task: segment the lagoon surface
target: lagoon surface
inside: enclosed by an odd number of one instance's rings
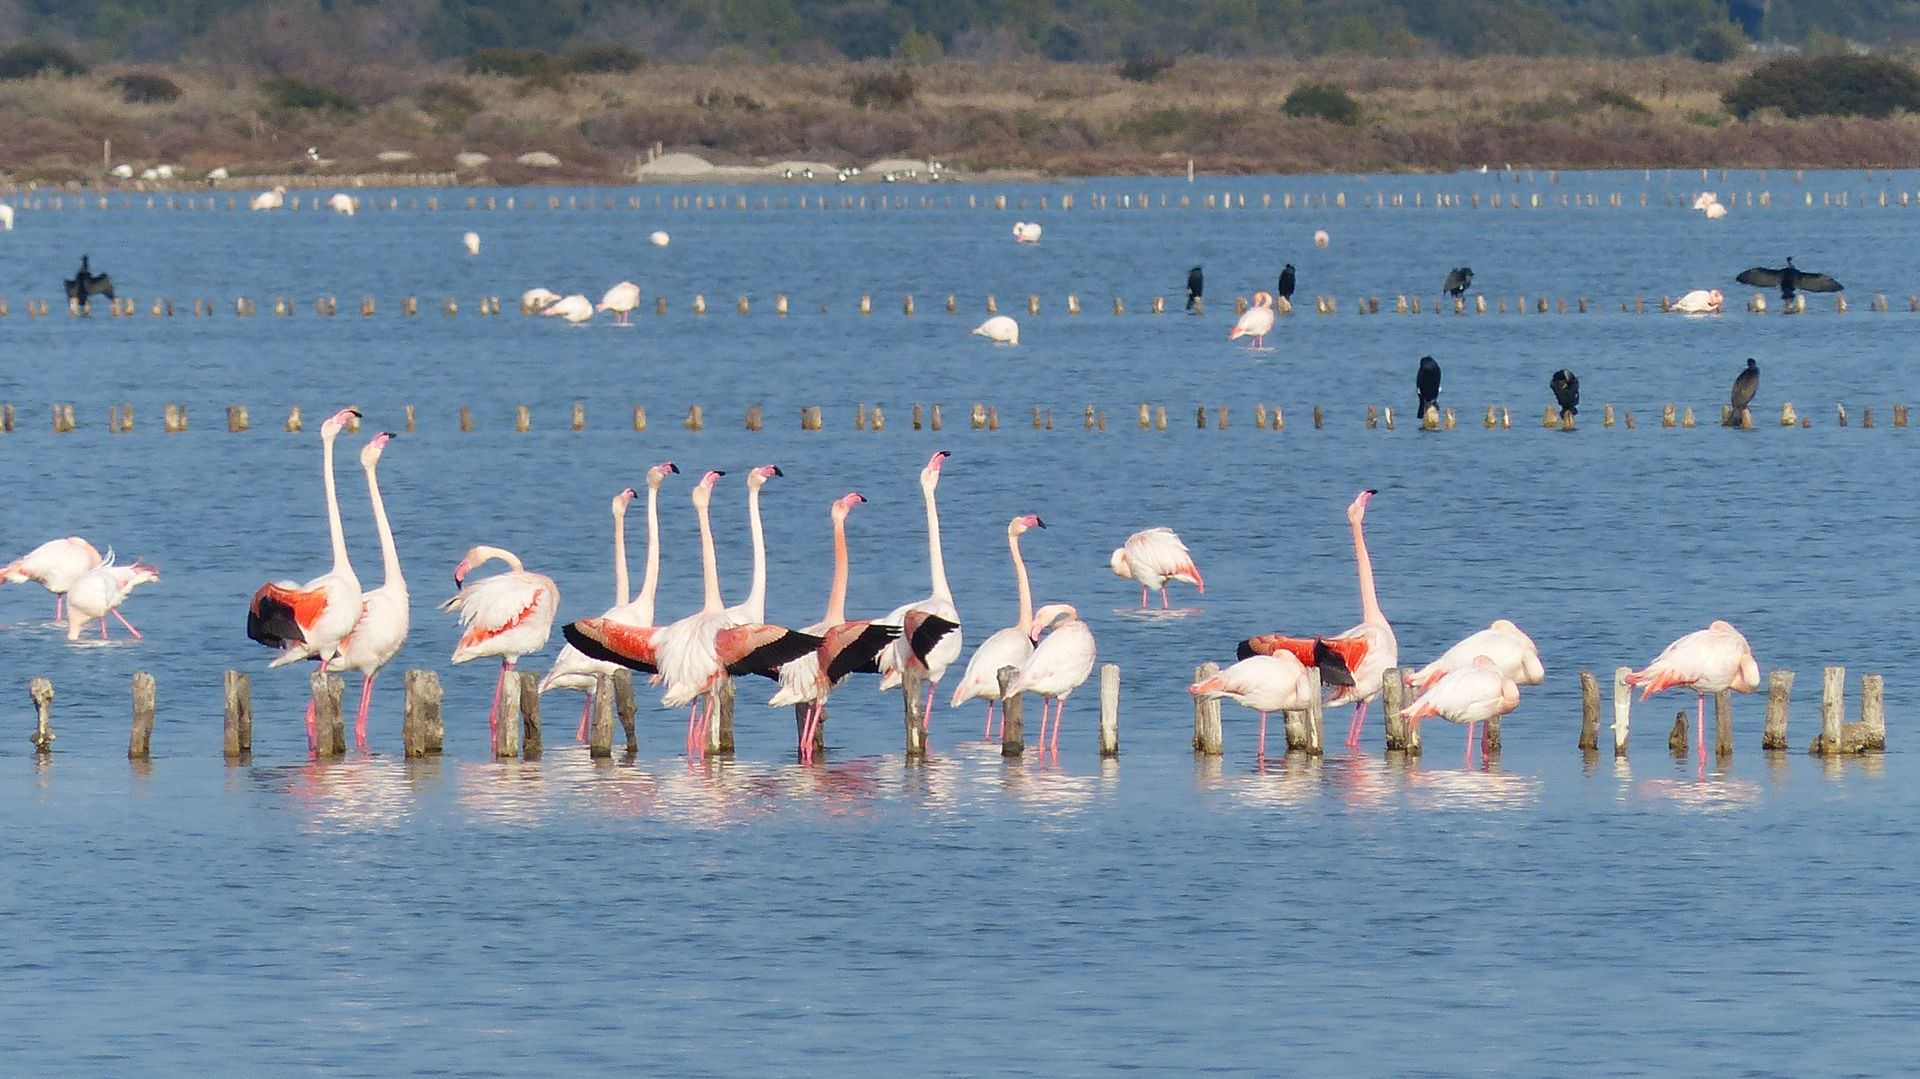
[[[1920,174],[1730,174],[1716,190],[1773,194],[1714,223],[1687,211],[1699,174],[1620,174],[1072,182],[1042,187],[902,189],[908,208],[719,210],[625,209],[592,209],[465,211],[288,212],[26,209],[0,243],[0,398],[19,406],[0,544],[10,555],[70,533],[162,569],[124,608],[146,639],[68,645],[36,585],[0,588],[3,850],[0,1068],[20,1075],[195,1072],[821,1074],[1184,1072],[1347,1074],[1889,1074],[1919,1067],[1912,895],[1920,793],[1908,719],[1920,706],[1912,595],[1915,430],[1892,427],[1891,405],[1920,398],[1910,364],[1913,209],[1879,208]],[[827,503],[853,489],[851,612],[871,616],[928,591],[917,472],[933,449],[952,450],[939,490],[946,556],[969,647],[1015,617],[1003,529],[1015,513],[1046,518],[1023,542],[1038,600],[1074,602],[1122,675],[1121,758],[1098,759],[1092,686],[1069,702],[1059,756],[1007,762],[980,740],[978,709],[936,713],[928,763],[903,761],[899,698],[856,682],[834,696],[824,763],[796,762],[790,711],[760,708],[771,686],[742,685],[735,759],[688,761],[683,719],[642,688],[639,756],[596,764],[569,737],[578,696],[547,698],[548,753],[536,763],[488,759],[486,663],[451,667],[450,568],[473,543],[505,545],[557,580],[569,618],[610,604],[607,498],[664,458],[683,468],[663,490],[663,621],[698,605],[698,552],[686,491],[707,467],[730,471],[713,498],[726,596],[744,595],[748,563],[741,475],[764,462],[787,473],[766,488],[770,616],[800,626],[818,618],[828,578]],[[1423,759],[1384,758],[1376,707],[1361,752],[1255,761],[1252,714],[1226,706],[1227,756],[1195,758],[1186,681],[1252,631],[1338,632],[1358,617],[1344,507],[1363,486],[1381,602],[1411,666],[1501,616],[1539,642],[1549,679],[1526,690],[1493,763],[1463,767],[1459,728],[1429,724]],[[419,423],[388,448],[380,473],[414,598],[412,639],[376,693],[372,754],[310,762],[300,722],[305,671],[273,670],[242,629],[257,584],[326,568],[318,421],[351,402],[374,431]],[[1643,665],[1673,638],[1720,617],[1744,630],[1763,669],[1798,671],[1788,754],[1759,750],[1760,698],[1736,699],[1737,753],[1702,770],[1664,748],[1681,693],[1636,706],[1629,759],[1581,759],[1577,671]],[[1854,310],[1700,318],[1620,313],[1621,301],[1732,284],[1735,271],[1791,256],[1846,283]],[[1889,753],[1839,762],[1808,757],[1823,664],[1886,675]],[[1204,597],[1175,585],[1175,615],[1142,614],[1106,556],[1130,531],[1176,527],[1208,577]],[[1589,315],[1357,316],[1358,296],[1432,295],[1457,264],[1491,297],[1591,297]],[[1283,260],[1341,313],[1284,320],[1260,355],[1226,344],[1232,296],[1269,286]],[[648,301],[634,328],[520,318],[512,299],[535,284],[594,296],[627,277]],[[86,252],[143,310],[133,319],[24,318]],[[400,667],[434,667],[447,688],[445,757],[400,758]],[[1459,431],[1367,430],[1366,404],[1411,411],[1416,359],[1438,358]],[[350,546],[369,585],[379,565],[356,453],[364,436],[342,436],[338,471]],[[221,672],[253,672],[255,755],[241,766],[220,759]],[[1087,209],[1092,193],[1272,193],[1272,210]],[[160,713],[150,765],[123,759],[133,671],[156,674]],[[1540,209],[1358,207],[1379,193],[1544,195]],[[1764,372],[1753,433],[1712,423],[1746,356]],[[296,317],[191,318],[191,298],[296,296]],[[1581,431],[1539,430],[1552,370],[1581,375]],[[25,684],[55,681],[55,754],[36,761]],[[1024,323],[1018,350],[968,337],[988,292]],[[1173,315],[1192,264],[1207,267],[1210,314]],[[1343,191],[1349,207],[1280,210],[1280,195]],[[1627,193],[1628,208],[1556,206],[1558,192]],[[913,403],[943,404],[945,431],[911,429]],[[1228,430],[1193,428],[1195,404],[1231,407]],[[1696,408],[1700,428],[1661,430],[1667,401]],[[999,432],[968,430],[971,401],[997,404]],[[1139,402],[1167,405],[1169,431],[1136,429]],[[854,431],[855,403],[884,407],[886,431]],[[1285,407],[1283,433],[1253,427],[1256,401]],[[138,429],[109,435],[108,406],[132,401]],[[52,402],[74,402],[81,429],[50,433]],[[165,402],[188,404],[191,430],[161,433]],[[227,434],[226,404],[250,405],[254,430]],[[1637,429],[1599,425],[1603,402],[1637,414]],[[1513,430],[1481,429],[1488,402],[1513,409]],[[1017,218],[1046,225],[1039,246],[1012,244]],[[636,585],[645,533],[638,506],[628,521]],[[1085,403],[1110,414],[1106,433],[1081,429]],[[798,430],[806,404],[824,406],[826,431]],[[306,410],[304,435],[279,430],[289,404]],[[342,316],[314,317],[317,295],[340,296]],[[965,209],[1005,192],[1030,208]],[[705,432],[680,427],[689,404],[706,406]],[[486,295],[507,298],[500,319],[472,313]],[[1815,424],[1782,431],[1782,400]],[[740,430],[756,402],[768,429]]]

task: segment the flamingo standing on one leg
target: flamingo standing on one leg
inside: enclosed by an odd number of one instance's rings
[[[86,623],[96,618],[100,619],[102,641],[109,640],[107,614],[118,617],[136,639],[142,637],[140,633],[117,609],[136,586],[159,581],[159,571],[152,565],[137,561],[127,566],[116,565],[111,550],[105,560],[74,583],[67,593],[68,641],[77,641]]]
[[[878,656],[900,634],[900,628],[867,621],[846,621],[845,598],[849,574],[849,561],[845,524],[852,507],[867,500],[853,491],[833,503],[830,512],[834,536],[834,572],[826,609],[821,621],[802,630],[821,639],[820,647],[780,667],[781,690],[768,702],[770,706],[808,704],[800,734],[799,753],[803,762],[812,760],[814,738],[833,687],[852,673],[878,673]]]
[[[362,589],[348,558],[337,498],[333,464],[335,440],[348,421],[360,418],[359,410],[345,407],[321,424],[323,472],[333,564],[328,573],[302,584],[284,580],[263,585],[251,598],[246,631],[249,638],[280,651],[269,667],[278,667],[316,656],[324,663],[333,659],[360,616]],[[310,751],[317,743],[313,703],[310,698],[305,715]]]
[[[548,576],[527,572],[519,558],[508,550],[480,544],[468,550],[452,572],[458,591],[441,605],[443,611],[457,611],[464,632],[450,659],[457,665],[482,656],[498,656],[501,660],[489,714],[489,745],[497,744],[498,715],[504,678],[521,656],[541,650],[548,641],[559,598],[558,588]],[[504,561],[509,570],[467,585],[468,573],[492,560]]]
[[[325,666],[328,671],[359,671],[363,676],[363,686],[355,721],[355,747],[363,752],[369,747],[366,732],[373,685],[378,673],[398,654],[410,631],[410,599],[377,478],[377,467],[386,445],[396,436],[384,431],[370,440],[360,453],[360,461],[367,478],[370,501],[382,551],[383,581],[378,588],[363,592],[360,616],[349,635],[342,641],[337,655]]]
[[[1264,343],[1264,337],[1273,330],[1276,314],[1271,294],[1264,291],[1255,292],[1252,304],[1239,318],[1229,333],[1229,341],[1245,337],[1251,337],[1249,349],[1255,351],[1268,350]]]
[[[1496,661],[1486,656],[1477,656],[1467,665],[1454,668],[1436,680],[1408,708],[1404,717],[1417,727],[1419,720],[1429,715],[1466,726],[1466,764],[1472,764],[1474,725],[1512,712],[1519,704],[1519,691],[1515,680],[1504,673]]]
[[[1027,570],[1020,551],[1019,537],[1032,528],[1046,528],[1044,523],[1036,514],[1014,517],[1007,527],[1008,543],[1014,568],[1018,597],[1018,618],[1017,623],[997,631],[976,648],[950,701],[949,708],[957,708],[969,700],[985,699],[987,706],[983,739],[991,737],[996,703],[1003,701],[997,673],[1006,666],[1021,667],[1031,656],[1034,648],[1029,633],[1034,614]]]
[[[1349,748],[1358,746],[1369,701],[1382,693],[1385,672],[1397,664],[1397,640],[1377,601],[1370,559],[1365,543],[1363,526],[1366,507],[1377,491],[1370,489],[1362,491],[1346,510],[1353,538],[1363,618],[1360,624],[1333,638],[1297,638],[1276,634],[1253,637],[1239,643],[1238,657],[1289,651],[1304,664],[1319,666],[1324,683],[1338,687],[1327,703],[1334,705],[1353,703],[1357,705],[1346,743]]]
[[[909,664],[919,664],[926,669],[928,684],[926,701],[921,714],[930,723],[934,691],[947,669],[959,656],[964,646],[960,618],[949,589],[943,560],[936,494],[943,464],[950,454],[942,449],[932,455],[919,476],[925,508],[932,593],[926,598],[895,608],[881,623],[902,626],[903,637],[881,656],[882,691],[901,684],[902,673]],[[954,626],[923,657],[913,654],[912,642],[928,617],[936,617]]]
[[[1291,653],[1283,651],[1273,655],[1255,655],[1244,659],[1208,678],[1191,684],[1188,692],[1196,697],[1226,698],[1258,712],[1260,719],[1257,758],[1264,760],[1267,723],[1269,713],[1307,710],[1312,704],[1311,680],[1307,677],[1307,668]]]
[[[1724,621],[1715,621],[1706,629],[1693,632],[1674,641],[1644,669],[1627,674],[1625,681],[1629,686],[1644,686],[1641,700],[1669,688],[1686,687],[1697,694],[1697,740],[1701,767],[1705,765],[1704,703],[1707,695],[1724,690],[1751,693],[1758,687],[1758,667],[1747,640],[1735,627]]]
[[[1062,603],[1043,606],[1036,612],[1028,636],[1036,642],[1033,654],[1009,684],[1009,696],[1024,692],[1037,692],[1044,698],[1039,744],[1043,750],[1050,748],[1057,756],[1060,721],[1067,697],[1090,677],[1096,657],[1095,641],[1090,631],[1071,605]],[[1053,732],[1051,746],[1047,741],[1046,707],[1048,698],[1054,702]],[[1050,629],[1043,641],[1041,634]]]
[[[1419,690],[1453,670],[1470,666],[1476,657],[1485,656],[1493,660],[1504,675],[1521,685],[1539,685],[1544,679],[1544,669],[1533,641],[1511,621],[1498,618],[1485,629],[1475,632],[1456,644],[1439,658],[1409,677],[1409,684]]]
[[[22,583],[32,581],[39,583],[56,596],[55,623],[63,621],[64,597],[74,583],[102,562],[102,557],[94,546],[78,535],[45,542],[19,559],[0,567],[0,579],[8,583]]]
[[[1155,527],[1133,533],[1110,557],[1110,568],[1115,576],[1132,579],[1141,585],[1141,610],[1148,609],[1149,592],[1156,589],[1161,593],[1163,611],[1169,608],[1166,582],[1177,580],[1192,584],[1204,595],[1204,580],[1184,542],[1171,528]]]

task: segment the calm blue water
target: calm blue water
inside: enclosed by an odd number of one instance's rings
[[[1920,697],[1904,567],[1913,564],[1911,431],[1891,428],[1891,404],[1920,397],[1908,364],[1911,210],[1803,207],[1799,192],[1920,189],[1920,175],[1732,175],[1718,190],[1773,190],[1776,205],[1712,222],[1660,203],[1699,188],[1697,173],[1509,182],[1498,176],[1090,183],[994,192],[1259,191],[1654,192],[1650,209],[587,211],[298,213],[27,211],[1,243],[0,398],[20,405],[0,544],[11,553],[71,532],[159,564],[164,577],[125,606],[146,640],[68,646],[38,587],[0,589],[11,735],[0,739],[4,1015],[0,1062],[10,1074],[253,1072],[1084,1073],[1122,1068],[1328,1074],[1882,1074],[1913,1069],[1915,763],[1905,731]],[[903,763],[898,699],[855,684],[835,696],[825,765],[795,763],[790,712],[743,690],[736,760],[690,763],[677,752],[685,720],[643,696],[639,758],[595,765],[567,739],[578,697],[548,698],[549,754],[537,764],[488,760],[484,719],[492,669],[450,666],[449,567],[474,542],[503,544],[558,581],[571,617],[609,604],[607,498],[665,457],[663,619],[698,603],[697,545],[685,493],[704,468],[732,470],[714,499],[727,596],[745,592],[744,468],[771,461],[769,613],[796,625],[817,619],[828,578],[827,502],[854,488],[852,612],[874,614],[928,591],[916,472],[936,448],[953,451],[940,488],[946,554],[970,644],[1015,616],[1004,524],[1035,511],[1051,526],[1024,541],[1038,599],[1075,602],[1123,676],[1122,759],[1097,760],[1092,690],[1069,704],[1060,758],[1008,763],[978,741],[979,712],[938,713],[926,766]],[[1252,716],[1228,706],[1228,757],[1193,758],[1187,676],[1253,630],[1339,631],[1358,618],[1343,508],[1362,485],[1381,489],[1367,520],[1382,602],[1412,663],[1502,615],[1533,633],[1550,672],[1508,720],[1502,759],[1465,770],[1458,729],[1434,724],[1423,761],[1382,762],[1376,718],[1362,754],[1255,764]],[[327,561],[316,424],[344,402],[395,431],[413,402],[420,426],[388,448],[381,474],[415,600],[413,639],[395,667],[436,667],[447,688],[447,757],[400,760],[398,670],[376,691],[375,755],[316,765],[304,757],[304,672],[274,671],[242,632],[246,598],[262,579],[317,574]],[[1760,753],[1758,700],[1738,701],[1739,752],[1702,776],[1663,747],[1680,695],[1638,706],[1631,763],[1580,760],[1576,671],[1643,663],[1673,638],[1718,617],[1742,627],[1763,664],[1800,671],[1788,755]],[[1696,320],[1618,313],[1620,299],[1712,286],[1789,254],[1848,283],[1854,312]],[[83,249],[132,296],[300,296],[297,318],[26,320],[18,299],[49,294]],[[534,284],[594,295],[625,276],[675,306],[630,328],[397,313],[399,295],[511,298]],[[1164,522],[1185,535],[1210,584],[1187,617],[1141,617],[1105,557],[1130,530]],[[1808,759],[1821,665],[1886,674],[1891,752],[1845,763]],[[1356,317],[1355,296],[1434,291],[1463,262],[1491,295],[1593,296],[1598,313],[1570,316]],[[1267,286],[1283,260],[1344,310],[1285,321],[1259,357],[1224,342],[1232,295]],[[1758,416],[1794,400],[1812,430],[1659,430],[1661,402],[1691,403],[1708,422],[1747,355],[1763,367]],[[1460,431],[1365,430],[1366,403],[1409,409],[1417,357],[1439,358]],[[220,673],[229,666],[254,672],[255,757],[241,768],[220,761]],[[988,291],[1012,309],[1031,290],[1048,304],[1010,351],[966,337]],[[126,763],[127,677],[144,668],[160,680],[152,765]],[[379,570],[352,436],[338,469],[350,543],[366,579]],[[1581,373],[1587,424],[1570,436],[1533,426],[1555,367]],[[56,755],[35,761],[24,685],[35,674],[56,682]],[[1214,310],[1205,320],[1143,312],[1203,262]],[[378,317],[313,318],[313,295],[380,296]],[[944,404],[945,432],[910,430],[914,401]],[[1192,429],[1200,401],[1233,407],[1229,430]],[[1002,430],[968,431],[967,403],[997,402]],[[1016,248],[1006,230],[1020,216],[1046,224],[1042,245]],[[50,434],[49,402],[74,401],[82,430]],[[1167,433],[1134,429],[1139,401],[1168,405]],[[856,401],[887,408],[885,433],[852,430]],[[1283,434],[1252,427],[1255,400],[1287,408]],[[134,401],[138,431],[107,435],[108,406]],[[189,404],[191,432],[160,433],[165,401]],[[1636,411],[1638,430],[1598,426],[1602,401]],[[227,435],[220,410],[250,404],[256,429]],[[1480,429],[1486,402],[1512,407],[1514,430]],[[827,431],[798,431],[800,406],[825,405]],[[1080,430],[1086,401],[1109,411],[1107,433]],[[278,430],[288,403],[306,408],[306,435]],[[747,403],[767,406],[766,432],[738,429]],[[678,426],[691,402],[707,405],[706,432]],[[1032,405],[1055,409],[1055,431],[1029,429]],[[534,431],[511,432],[516,402],[533,406]],[[564,429],[572,401],[586,402],[588,430]]]

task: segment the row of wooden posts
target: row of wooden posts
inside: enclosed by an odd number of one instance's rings
[[[1860,720],[1846,721],[1846,668],[1830,665],[1823,670],[1820,732],[1809,742],[1809,753],[1823,757],[1885,751],[1884,678],[1869,673],[1862,677]],[[1386,672],[1382,694],[1387,752],[1422,753],[1419,724],[1406,722],[1403,712],[1413,697],[1406,679],[1413,671],[1394,667]],[[1325,743],[1318,670],[1308,669],[1313,691],[1309,709],[1285,716],[1286,750],[1322,755]],[[1777,668],[1769,674],[1762,749],[1788,750],[1788,713],[1795,673]],[[1591,672],[1580,673],[1582,709],[1577,748],[1586,753],[1600,749],[1601,685]],[[1225,751],[1219,699],[1195,699],[1193,748],[1202,754],[1219,755]],[[1621,666],[1614,671],[1611,704],[1614,756],[1627,757],[1633,688],[1625,682],[1631,668]],[[1721,691],[1713,695],[1715,719],[1714,748],[1717,757],[1729,756],[1735,750],[1730,692]],[[1668,749],[1685,753],[1689,744],[1689,715],[1680,710],[1668,734]],[[1483,750],[1490,756],[1501,751],[1501,724],[1498,716],[1485,723]],[[1210,662],[1195,668],[1195,683],[1219,674],[1219,664]]]
[[[883,407],[862,402],[853,410],[853,430],[884,432],[889,422]],[[1453,431],[1460,425],[1455,408],[1433,406],[1415,422],[1422,431]],[[975,401],[966,409],[969,429],[998,431],[1002,425],[997,405]],[[1283,407],[1258,401],[1251,410],[1255,429],[1279,432],[1287,427]],[[1195,428],[1227,429],[1232,422],[1229,405],[1195,405]],[[1699,426],[1694,407],[1666,403],[1661,410],[1660,427],[1690,429]],[[1139,403],[1135,422],[1139,430],[1169,430],[1168,406]],[[909,420],[912,430],[945,428],[942,406],[913,403]],[[167,433],[185,433],[191,424],[187,404],[169,402],[162,407],[162,430]],[[1397,430],[1398,414],[1391,406],[1367,405],[1363,422],[1366,429]],[[78,412],[72,402],[51,405],[52,431],[62,434],[79,430]],[[110,433],[130,433],[136,429],[134,405],[110,405],[107,428]],[[1577,415],[1547,404],[1542,415],[1540,427],[1562,431],[1577,430]],[[1721,405],[1719,426],[1753,430],[1757,426],[1752,410]],[[1602,427],[1636,429],[1634,412],[1605,403],[1599,413]],[[1512,429],[1512,408],[1488,404],[1480,425],[1486,429]],[[248,432],[252,425],[249,406],[234,404],[226,407],[226,429],[233,433]],[[1108,430],[1107,412],[1088,402],[1079,414],[1083,430]],[[1812,428],[1813,420],[1788,402],[1780,406],[1779,427]],[[799,409],[802,431],[824,431],[824,407],[810,404]],[[765,406],[755,404],[744,409],[743,424],[750,433],[765,430]],[[690,405],[680,425],[690,431],[704,431],[707,421],[704,405]],[[1036,405],[1030,411],[1033,430],[1054,430],[1054,409]],[[524,434],[532,429],[532,408],[520,403],[514,409],[513,430]],[[586,430],[586,404],[573,401],[566,426],[574,432]],[[290,434],[304,431],[302,406],[293,405],[281,425]],[[18,429],[15,405],[0,404],[0,434]],[[1890,411],[1893,428],[1909,427],[1910,406],[1896,402]],[[477,428],[471,406],[461,405],[456,420],[459,431],[472,432]],[[649,423],[646,405],[636,404],[632,412],[632,430],[645,433]],[[403,430],[410,433],[417,429],[417,406],[403,405]],[[1325,428],[1327,408],[1316,404],[1310,413],[1314,430]],[[1847,428],[1853,420],[1844,402],[1835,404],[1837,426]],[[1876,427],[1875,411],[1868,405],[1858,414],[1859,427]],[[348,430],[357,433],[361,422],[351,419]]]
[[[1814,755],[1849,755],[1885,750],[1884,681],[1879,673],[1862,676],[1860,719],[1846,721],[1846,668],[1831,665],[1823,670],[1820,732],[1808,745]],[[499,758],[538,758],[543,750],[537,671],[515,671],[505,681],[492,753]],[[614,724],[617,716],[629,756],[638,752],[637,705],[631,671],[598,675],[588,727],[590,756],[605,759],[614,753]],[[441,753],[444,744],[443,691],[435,671],[418,669],[405,672],[402,740],[405,757],[414,758]],[[314,754],[325,759],[344,755],[346,747],[342,677],[315,671],[309,676],[318,736]],[[253,751],[250,675],[230,670],[225,673],[223,751],[229,759],[245,758]],[[1386,751],[1419,754],[1422,750],[1420,728],[1403,716],[1410,699],[1406,668],[1392,668],[1382,682]],[[1326,745],[1318,670],[1309,669],[1312,706],[1284,717],[1286,750],[1321,755]],[[155,677],[144,671],[133,674],[129,758],[149,758],[157,699]],[[1762,749],[1788,750],[1788,713],[1795,673],[1777,668],[1769,674]],[[1108,662],[1098,670],[1099,754],[1109,758],[1119,754],[1120,670]],[[901,684],[907,758],[924,758],[927,749],[924,672],[910,670]],[[1590,753],[1600,750],[1601,686],[1595,675],[1583,670],[1579,676],[1582,704],[1577,748]],[[1220,700],[1195,699],[1193,749],[1208,756],[1225,753]],[[730,754],[735,752],[733,683],[724,681],[707,729],[707,753]],[[1615,757],[1628,755],[1632,690],[1625,680],[1631,668],[1619,667],[1613,672],[1611,734]],[[40,753],[52,752],[54,687],[49,679],[35,677],[28,688],[37,715],[31,742]],[[1025,753],[1023,694],[1005,701],[1001,740],[1003,756],[1016,757]],[[1716,756],[1728,756],[1735,750],[1730,693],[1714,694]],[[1681,709],[1668,735],[1668,749],[1683,753],[1688,747],[1688,715]],[[1486,723],[1483,747],[1490,756],[1501,749],[1501,725],[1497,717]],[[1219,673],[1219,664],[1208,662],[1194,670],[1196,683]],[[805,732],[806,705],[794,708],[796,738]],[[997,673],[1004,693],[1017,670],[1009,665]],[[824,746],[824,712],[814,748]]]
[[[1510,314],[1588,313],[1602,306],[1582,295],[1574,299],[1516,296],[1510,304],[1505,296],[1442,297],[1428,304],[1421,297],[1400,294],[1383,304],[1382,297],[1360,297],[1351,309],[1359,315],[1396,314]],[[153,318],[173,317],[176,309],[173,299],[154,299],[144,304],[132,297],[120,297],[105,303],[104,313],[111,318],[135,318],[144,310]],[[238,297],[230,305],[199,297],[180,307],[196,318],[211,318],[229,309],[236,318],[250,318],[262,310],[254,298]],[[1622,314],[1672,313],[1675,297],[1637,297],[1619,303]],[[293,317],[303,305],[291,296],[276,296],[265,302],[274,317]],[[30,320],[46,317],[56,308],[56,301],[31,297],[22,302],[22,310]],[[1316,314],[1333,315],[1344,309],[1336,295],[1308,297]],[[472,310],[481,317],[499,316],[503,309],[500,297],[485,296],[474,303]],[[1767,292],[1754,292],[1739,306],[1748,313],[1763,314],[1771,309]],[[312,308],[319,317],[335,317],[341,308],[337,297],[329,295],[316,298]],[[422,309],[419,297],[406,294],[398,305],[403,317],[416,317]],[[1805,294],[1797,294],[1792,303],[1781,302],[1780,314],[1803,314],[1809,310]],[[357,306],[362,318],[373,318],[380,308],[375,296],[363,295]],[[445,318],[457,317],[462,309],[459,299],[445,296],[437,307]],[[785,293],[776,293],[771,302],[775,316],[788,316],[793,304]],[[704,293],[695,293],[688,309],[695,317],[708,315],[710,308]],[[1041,296],[1029,293],[1023,302],[1027,316],[1039,316],[1045,308]],[[1890,312],[1892,306],[1886,293],[1874,293],[1869,299],[1869,311]],[[93,308],[66,301],[60,308],[73,318],[90,317]],[[1083,314],[1080,296],[1070,293],[1065,297],[1064,310],[1069,317]],[[1167,313],[1167,297],[1157,295],[1150,298],[1147,309],[1156,316]],[[855,308],[862,317],[874,313],[872,294],[862,293]],[[753,298],[742,294],[732,304],[738,316],[751,314]],[[659,294],[652,305],[656,316],[666,317],[672,308],[667,297]],[[1294,315],[1296,304],[1282,297],[1274,305],[1281,318]],[[982,308],[989,316],[1002,312],[996,295],[987,294]],[[918,311],[914,295],[906,294],[901,301],[901,312],[910,317]],[[1125,298],[1116,296],[1110,301],[1113,315],[1124,316],[1128,310]],[[947,294],[943,309],[949,314],[959,314],[958,294]],[[1920,314],[1920,293],[1907,295],[1904,310]],[[1844,314],[1852,309],[1844,295],[1835,295],[1832,311]],[[1250,303],[1245,296],[1234,297],[1234,316],[1244,314]],[[0,296],[0,319],[12,314],[12,303]],[[1205,317],[1206,304],[1197,301],[1189,314]],[[521,305],[522,315],[537,315],[536,309]],[[820,314],[831,314],[831,305],[819,305]]]

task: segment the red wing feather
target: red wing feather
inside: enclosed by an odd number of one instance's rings
[[[1245,659],[1255,655],[1276,655],[1289,652],[1305,666],[1315,666],[1315,638],[1310,637],[1300,638],[1289,637],[1279,634],[1270,634],[1252,637],[1241,642],[1237,650],[1237,658]]]
[[[774,625],[750,624],[721,630],[715,637],[716,656],[729,675],[757,674],[776,679],[782,665],[819,648],[822,638]]]

